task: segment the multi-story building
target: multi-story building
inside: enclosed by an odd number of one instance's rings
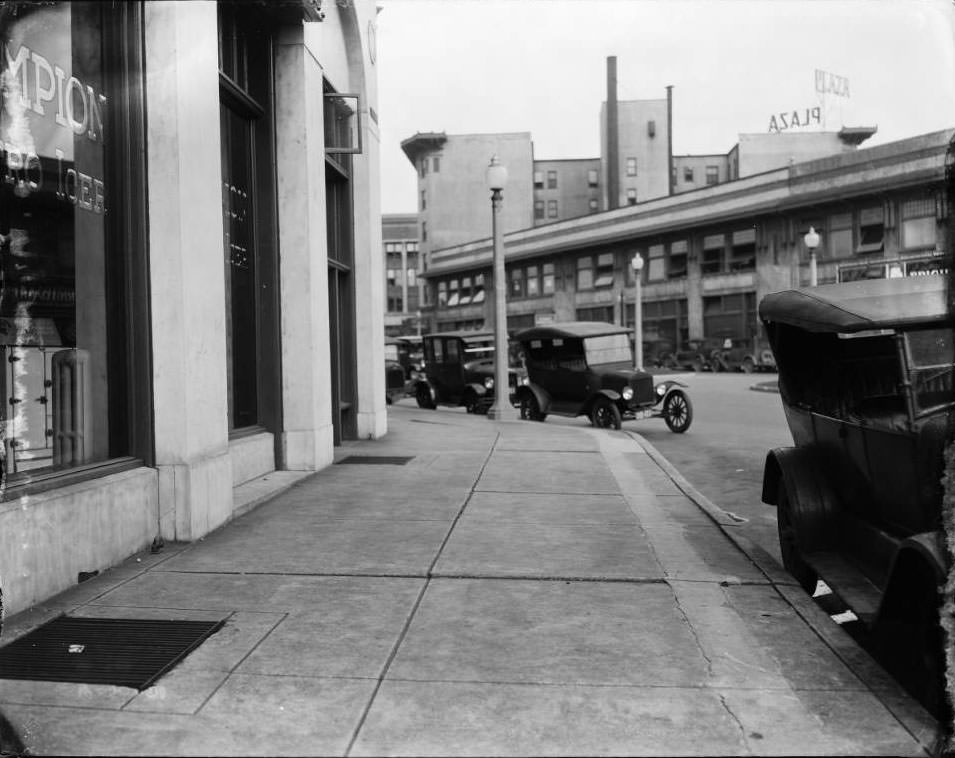
[[[418,185],[419,252],[426,258],[431,250],[463,243],[491,233],[491,209],[486,181],[486,169],[492,156],[496,156],[509,172],[507,192],[510,202],[501,215],[501,224],[505,232],[533,226],[533,150],[530,134],[526,132],[516,133],[450,135],[439,133],[418,133],[402,142],[400,146],[418,173]]]
[[[763,294],[808,283],[810,254],[803,239],[811,227],[821,236],[816,256],[819,284],[852,278],[916,273],[950,266],[952,241],[945,238],[948,209],[943,190],[946,154],[955,131],[950,129],[865,149],[839,153],[581,218],[513,232],[504,236],[509,330],[552,321],[595,320],[632,325],[636,284],[631,261],[638,252],[646,262],[641,274],[643,327],[649,355],[657,341],[675,350],[694,338],[753,339],[758,333],[756,306]],[[429,316],[435,330],[492,326],[493,306],[486,300],[474,303],[474,282],[480,280],[483,288],[491,287],[492,251],[489,239],[433,251],[426,274]]]
[[[602,210],[600,170],[600,159],[535,160],[533,180],[534,194],[534,225],[540,225],[562,219],[575,218]]]
[[[419,332],[420,327],[423,281],[420,277],[420,265],[417,218],[417,214],[387,214],[382,216],[382,238],[385,256],[385,294],[386,300],[385,333],[388,337]]]
[[[0,337],[3,456],[0,520],[0,578],[6,611],[16,613],[76,583],[80,572],[103,571],[157,539],[191,541],[200,538],[276,487],[332,463],[335,445],[349,437],[378,437],[386,432],[384,372],[356,368],[383,365],[382,322],[384,283],[381,258],[374,0],[247,2],[12,2],[0,6]]]

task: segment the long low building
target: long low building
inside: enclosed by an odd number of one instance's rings
[[[810,258],[816,258],[817,283],[906,274],[948,267],[952,254],[946,238],[945,166],[955,130],[947,130],[805,162],[681,194],[664,197],[610,211],[509,233],[504,237],[509,330],[553,321],[592,320],[633,324],[636,287],[632,260],[641,254],[642,308],[645,349],[679,349],[692,339],[751,340],[758,338],[757,303],[767,293],[810,283]],[[491,238],[432,251],[426,260],[425,316],[435,330],[482,328],[493,324],[492,250]],[[812,228],[818,235],[817,247],[810,254],[805,237]]]

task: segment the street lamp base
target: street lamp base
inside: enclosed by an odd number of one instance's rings
[[[515,421],[519,419],[519,417],[515,409],[505,406],[501,406],[496,403],[487,410],[487,417],[489,420],[500,421]]]

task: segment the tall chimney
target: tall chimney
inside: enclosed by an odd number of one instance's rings
[[[674,195],[674,167],[672,141],[672,85],[666,86],[667,94],[667,138],[668,160],[668,195]]]
[[[607,183],[608,209],[612,210],[619,206],[619,159],[617,91],[616,56],[608,56],[607,61],[607,100],[606,119],[607,141]]]

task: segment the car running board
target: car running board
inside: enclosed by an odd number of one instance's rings
[[[860,569],[838,553],[830,551],[821,551],[803,555],[804,559],[837,596],[842,599],[857,617],[866,625],[871,625],[875,618],[881,602],[882,592]]]

